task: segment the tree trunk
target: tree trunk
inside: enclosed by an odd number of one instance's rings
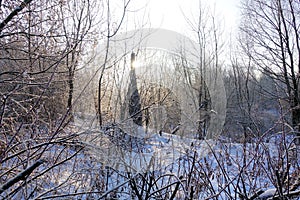
[[[295,130],[297,138],[295,142],[297,143],[295,144],[300,144],[300,110],[299,106],[300,106],[298,102],[295,102],[294,105],[296,106],[293,106],[292,111],[292,125]]]

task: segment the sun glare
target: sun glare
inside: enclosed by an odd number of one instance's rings
[[[136,68],[140,67],[140,61],[136,60],[132,62],[132,67],[136,69]]]

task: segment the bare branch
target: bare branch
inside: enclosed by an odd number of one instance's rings
[[[35,169],[46,161],[43,160],[41,159],[37,161],[32,165],[23,171],[21,172],[16,176],[6,182],[6,183],[1,186],[0,190],[0,194],[4,192],[6,190],[12,186],[16,183],[22,180],[25,180],[33,171]]]
[[[1,33],[7,24],[11,21],[14,16],[15,16],[22,10],[30,3],[33,1],[31,0],[23,0],[25,1],[21,3],[20,6],[16,7],[6,18],[5,20],[0,23],[0,33]]]

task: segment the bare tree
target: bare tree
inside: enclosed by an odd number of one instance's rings
[[[212,108],[212,103],[210,97],[210,93],[215,91],[209,91],[207,87],[209,84],[214,85],[214,82],[218,79],[222,79],[221,70],[222,72],[222,61],[220,58],[222,54],[224,42],[222,39],[223,32],[222,31],[222,24],[219,18],[217,18],[215,11],[208,6],[207,4],[200,0],[198,0],[199,6],[196,11],[197,13],[196,17],[190,17],[184,14],[184,16],[193,33],[197,43],[198,55],[195,55],[197,62],[194,70],[192,74],[186,73],[184,74],[191,84],[191,75],[196,77],[196,81],[192,86],[197,93],[197,99],[199,111],[198,130],[199,138],[203,139],[207,134],[207,129],[209,122],[210,117],[208,116],[212,113],[209,113]],[[184,58],[184,54],[181,53],[183,57],[182,62],[183,66],[187,64],[187,62]],[[203,120],[203,115],[206,115],[205,120]],[[207,83],[208,79],[213,83]]]
[[[66,44],[70,50],[65,59],[65,63],[68,73],[67,79],[68,85],[68,94],[67,107],[71,113],[72,111],[73,98],[74,88],[74,79],[75,73],[77,69],[78,63],[82,50],[82,45],[87,43],[87,41],[91,40],[91,33],[96,28],[91,26],[98,20],[94,18],[96,15],[93,8],[97,6],[97,4],[93,2],[89,1],[79,1],[77,2],[69,1],[64,4],[66,5],[60,7],[59,17],[60,17],[64,39]],[[102,19],[98,19],[99,22]]]
[[[300,101],[299,97],[299,81],[300,59],[299,55],[300,51],[300,42],[299,37],[300,33],[299,26],[300,22],[299,7],[299,2],[292,0],[278,0],[272,1],[250,0],[245,0],[243,6],[243,22],[241,26],[241,30],[244,38],[248,38],[248,40],[244,40],[244,50],[261,72],[265,73],[272,78],[280,82],[284,83],[285,87],[286,96],[281,96],[280,99],[285,99],[290,106],[291,119],[291,123],[297,133],[299,134],[300,111],[299,106]]]
[[[104,96],[102,93],[102,84],[104,73],[108,66],[107,67],[108,58],[109,60],[108,53],[110,46],[111,38],[112,38],[118,33],[125,18],[129,4],[130,4],[131,0],[124,0],[123,3],[123,8],[121,18],[117,20],[118,21],[114,23],[117,23],[116,27],[111,26],[113,24],[111,7],[110,3],[108,0],[106,7],[106,16],[107,26],[105,38],[106,38],[106,46],[107,52],[106,50],[104,61],[101,67],[101,70],[98,82],[98,91],[97,104],[98,102],[97,108],[97,112],[98,116],[99,124],[101,127],[103,125],[102,112],[102,105],[101,103]]]
[[[83,145],[74,142],[79,135],[67,129],[69,115],[72,109],[73,103],[72,99],[74,75],[77,70],[77,64],[84,44],[88,45],[93,35],[92,28],[96,26],[95,15],[101,14],[102,10],[96,10],[99,4],[101,9],[101,2],[85,0],[81,1],[60,1],[9,1],[0,2],[0,99],[0,136],[1,150],[0,154],[1,172],[1,199],[40,198],[53,194],[59,189],[65,188],[63,193],[70,193],[64,185],[74,181],[75,169],[58,183],[57,171],[61,170],[63,165],[67,163],[74,165]],[[77,176],[76,181],[81,181]]]

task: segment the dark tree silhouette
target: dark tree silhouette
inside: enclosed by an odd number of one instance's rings
[[[142,126],[142,113],[141,106],[140,95],[137,87],[137,83],[135,70],[134,65],[136,55],[133,51],[131,54],[131,63],[130,80],[127,97],[128,95],[129,99],[128,106],[129,110],[129,114],[131,118],[132,118],[134,123],[140,126]]]

